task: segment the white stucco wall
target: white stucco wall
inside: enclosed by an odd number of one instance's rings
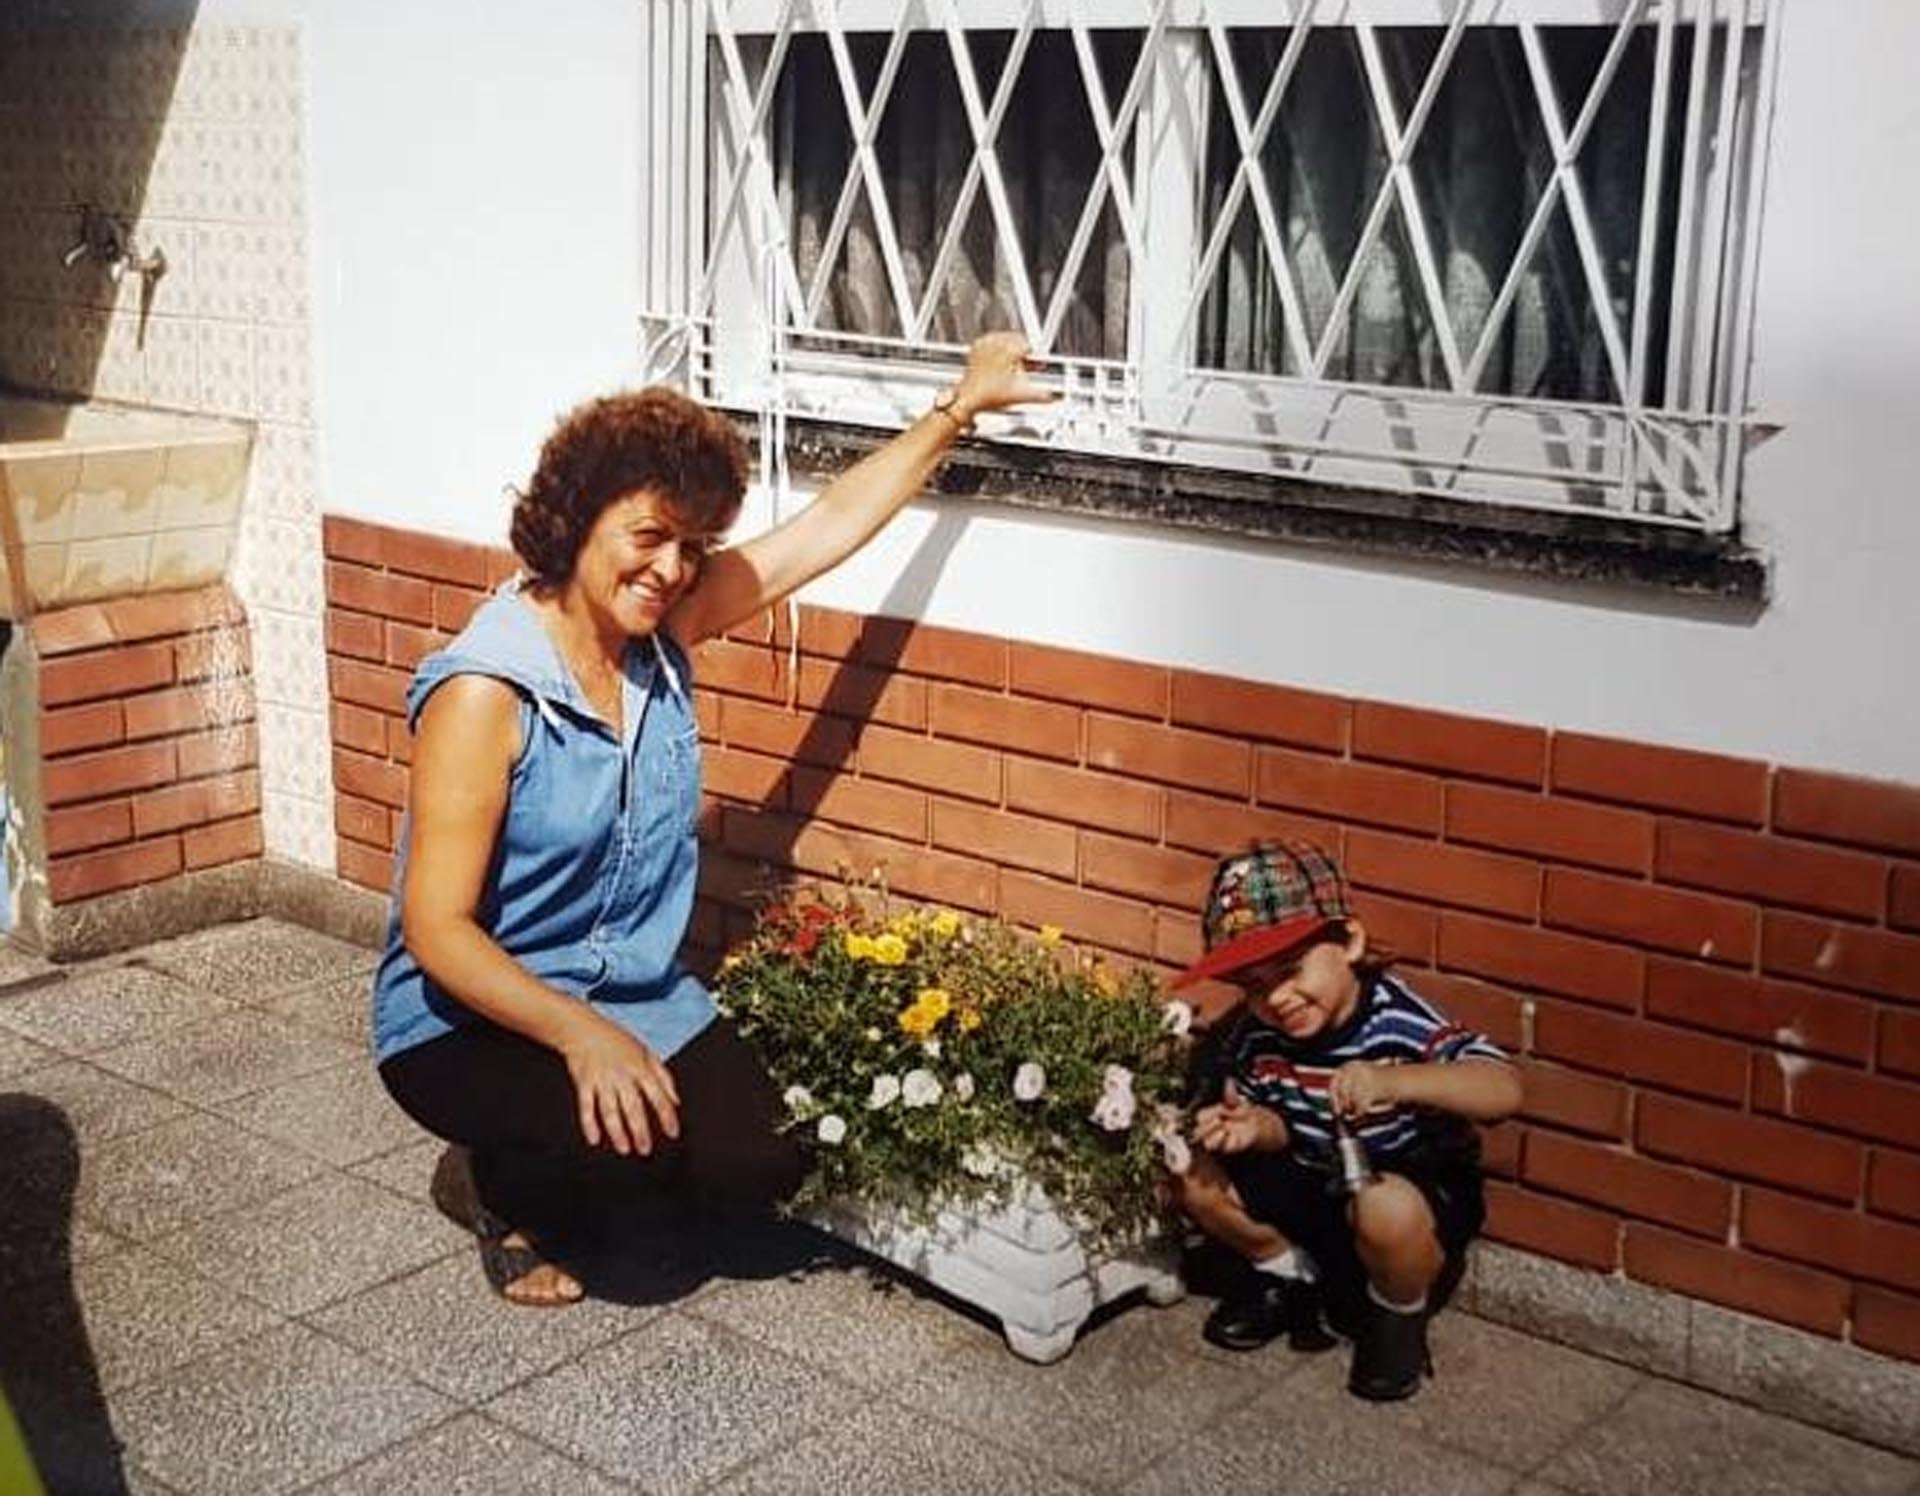
[[[912,510],[868,552],[809,592],[814,600],[1063,645],[1390,700],[1909,780],[1920,780],[1920,517],[1909,438],[1920,404],[1920,289],[1909,269],[1920,209],[1900,188],[1905,142],[1920,138],[1920,95],[1906,75],[1920,47],[1920,9],[1903,0],[1789,0],[1756,326],[1755,401],[1786,430],[1749,462],[1749,531],[1775,558],[1775,597],[1763,611],[1679,603],[1650,594],[1505,581],[1474,570],[1406,567],[957,506]],[[580,0],[537,8],[490,5],[485,26],[455,22],[455,6],[353,1],[308,8],[315,304],[324,503],[327,510],[489,542],[504,535],[503,485],[522,480],[551,416],[579,396],[617,383],[632,369],[637,288],[637,31],[631,6]]]

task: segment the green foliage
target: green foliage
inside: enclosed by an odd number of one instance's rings
[[[807,1146],[812,1165],[799,1204],[849,1195],[921,1208],[944,1196],[992,1195],[1017,1176],[1041,1185],[1059,1208],[1098,1238],[1133,1235],[1153,1219],[1162,1134],[1174,1123],[1184,1070],[1183,1010],[1160,1003],[1148,975],[1114,970],[1061,944],[1056,930],[1029,937],[1000,922],[896,905],[880,889],[810,889],[764,909],[754,935],[722,962],[715,993],[787,1094],[789,1125]],[[1016,1078],[1030,1065],[1045,1072],[1037,1096],[1016,1095]]]

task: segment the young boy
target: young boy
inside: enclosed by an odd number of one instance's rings
[[[1210,976],[1237,984],[1246,1000],[1215,1046],[1202,1094],[1219,1096],[1196,1113],[1194,1166],[1175,1183],[1181,1207],[1209,1235],[1252,1265],[1246,1286],[1225,1298],[1206,1323],[1205,1338],[1228,1349],[1253,1350],[1285,1332],[1299,1350],[1330,1347],[1320,1316],[1355,1341],[1348,1387],[1364,1399],[1391,1400],[1412,1396],[1430,1367],[1425,1323],[1455,1286],[1484,1214],[1475,1121],[1495,1121],[1517,1110],[1522,1094],[1517,1072],[1488,1040],[1451,1022],[1392,975],[1351,912],[1343,874],[1327,853],[1309,843],[1283,840],[1225,858],[1216,869],[1202,919],[1207,954],[1175,979],[1176,987]],[[1342,1132],[1365,1149],[1360,1169],[1340,1167]]]

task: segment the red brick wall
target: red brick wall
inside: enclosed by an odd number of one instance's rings
[[[249,637],[243,610],[224,586],[77,606],[37,615],[29,626],[38,664],[42,781],[50,901],[57,906],[261,854],[260,801]]]
[[[707,759],[706,862],[695,940],[710,953],[743,925],[742,901],[768,863],[819,873],[880,863],[901,893],[1062,929],[1115,954],[1171,967],[1198,952],[1196,911],[1215,855],[1258,833],[1310,834],[1343,856],[1369,927],[1396,948],[1415,984],[1522,1056],[1530,1095],[1522,1118],[1489,1132],[1490,1237],[1920,1361],[1920,788],[1344,698],[804,607],[794,681],[783,619],[767,619],[705,648],[697,662]],[[405,785],[401,696],[411,663],[465,619],[487,583],[512,569],[506,555],[337,519],[326,524],[336,773],[342,874],[384,889]]]

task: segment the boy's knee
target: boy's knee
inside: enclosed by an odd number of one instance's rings
[[[1355,1237],[1361,1242],[1384,1249],[1420,1247],[1437,1240],[1436,1223],[1432,1210],[1419,1190],[1404,1178],[1388,1174],[1381,1177],[1355,1197],[1353,1208],[1353,1226]]]

